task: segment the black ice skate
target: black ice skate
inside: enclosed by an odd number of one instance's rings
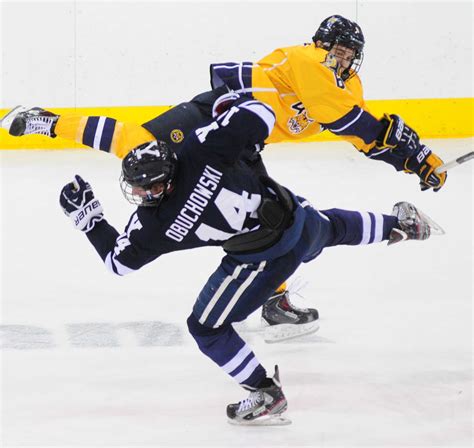
[[[316,309],[299,308],[290,303],[288,290],[274,295],[263,305],[262,312],[262,324],[265,328],[264,335],[264,340],[269,343],[277,342],[313,333],[319,329],[319,315]]]
[[[406,202],[399,202],[394,205],[392,214],[398,218],[400,228],[393,228],[389,236],[388,245],[390,245],[407,240],[426,240],[432,235],[441,235],[445,233],[443,229],[429,217],[419,210],[413,204]]]
[[[5,129],[13,136],[20,136],[34,134],[42,135],[55,138],[54,129],[59,116],[38,107],[30,108],[22,106],[17,106],[4,116],[1,121],[1,127]]]
[[[279,371],[278,366],[275,366],[275,373],[272,379],[273,384],[268,387],[261,388],[251,392],[248,398],[238,403],[231,404],[227,406],[227,415],[231,424],[240,425],[265,426],[288,425],[292,421],[280,415],[287,410],[287,401],[283,393],[279,377]]]

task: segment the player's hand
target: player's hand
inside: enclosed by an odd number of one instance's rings
[[[438,174],[435,171],[438,167],[442,165],[443,161],[436,155],[425,145],[421,145],[420,149],[417,153],[406,159],[405,164],[405,170],[410,173],[416,173],[420,179],[420,187],[422,191],[432,188],[436,192],[440,190],[446,182],[447,176],[446,172]]]
[[[383,149],[389,147],[393,155],[402,158],[410,157],[418,151],[420,147],[419,136],[413,129],[406,124],[400,116],[393,114],[389,115],[385,114],[382,120],[386,125],[386,129],[378,139],[377,142],[377,148]]]
[[[103,219],[103,209],[99,201],[95,198],[89,183],[84,181],[79,175],[75,175],[75,179],[70,183],[64,186],[60,194],[60,205],[64,212],[72,221],[76,229],[86,232],[89,232],[95,225],[95,224]]]

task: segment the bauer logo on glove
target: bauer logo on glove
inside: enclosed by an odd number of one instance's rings
[[[103,219],[103,209],[98,199],[95,198],[91,187],[89,183],[84,181],[79,175],[76,175],[74,181],[64,186],[60,195],[60,205],[64,212],[72,221],[75,228],[82,231],[88,232],[93,229],[96,223]]]
[[[400,116],[393,114],[389,115],[385,114],[382,120],[385,126],[385,129],[381,136],[377,139],[377,148],[381,149],[390,148],[393,154],[398,157],[410,157],[418,151],[420,146],[419,141],[419,136],[412,128],[408,126]]]

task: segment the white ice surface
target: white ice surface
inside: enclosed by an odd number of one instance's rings
[[[266,345],[259,330],[259,315],[252,315],[241,332],[269,371],[278,362],[293,424],[286,427],[245,428],[227,424],[224,406],[247,396],[236,384],[200,353],[184,325],[199,290],[221,258],[220,250],[213,248],[167,255],[129,277],[120,278],[110,275],[83,234],[75,230],[57,205],[60,188],[78,172],[89,181],[103,204],[107,219],[121,231],[133,209],[122,197],[117,180],[121,162],[108,155],[93,151],[13,151],[1,153],[2,245],[0,354],[2,364],[0,446],[175,446],[224,447],[369,446],[374,447],[441,446],[472,446],[472,362],[473,356],[472,267],[472,162],[452,170],[445,188],[438,193],[419,192],[416,177],[398,173],[385,164],[368,160],[344,143],[271,145],[264,153],[268,168],[275,178],[322,209],[334,207],[390,213],[393,203],[409,199],[445,228],[446,235],[423,242],[410,242],[390,247],[383,244],[361,247],[340,247],[327,250],[315,261],[302,267],[298,273],[308,284],[299,303],[319,308],[322,326],[316,335],[280,344]],[[446,161],[473,149],[473,139],[428,141]],[[143,332],[135,332],[122,328],[128,323]]]

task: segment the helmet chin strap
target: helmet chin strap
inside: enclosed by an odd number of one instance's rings
[[[163,193],[161,193],[158,195],[153,195],[150,189],[145,191],[146,195],[146,199],[147,201],[151,201],[156,199]]]
[[[166,195],[172,192],[174,188],[171,182],[169,182],[165,184],[164,188],[160,193],[154,194],[153,194],[151,190],[145,190],[146,195],[145,200],[149,202],[157,201],[161,202],[161,200],[163,200]]]

